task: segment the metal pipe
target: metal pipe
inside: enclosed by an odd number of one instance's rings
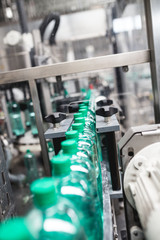
[[[159,31],[160,21],[159,17],[160,1],[158,0],[144,0],[145,11],[146,19],[147,32],[148,40],[148,45],[151,50],[151,60],[150,64],[152,81],[152,85],[154,101],[155,123],[160,123],[160,71],[159,67],[160,63],[160,52],[159,35]]]
[[[21,28],[22,35],[23,33],[27,33],[29,32],[28,28],[27,19],[24,3],[24,0],[16,0],[17,10],[18,10],[19,20]]]

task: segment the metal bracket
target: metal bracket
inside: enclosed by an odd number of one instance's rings
[[[112,185],[112,189],[115,190],[119,190],[121,189],[119,172],[118,159],[117,146],[115,136],[115,131],[118,131],[119,129],[119,124],[117,120],[115,115],[112,115],[109,122],[104,121],[104,117],[98,116],[96,116],[96,125],[97,133],[99,133],[105,135],[104,144],[107,151],[107,159],[104,159],[104,161],[108,160],[109,162],[111,177]]]

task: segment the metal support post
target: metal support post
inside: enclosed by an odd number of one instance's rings
[[[51,172],[49,160],[47,148],[46,141],[44,135],[43,123],[41,113],[40,105],[38,95],[37,88],[35,80],[29,80],[29,83],[31,95],[33,103],[34,110],[35,114],[36,121],[38,132],[39,137],[41,146],[43,161],[45,172],[45,173],[47,176],[51,176]]]
[[[56,76],[57,85],[57,89],[59,94],[62,94],[63,90],[63,88],[62,77],[60,76]]]
[[[8,171],[6,164],[6,160],[4,154],[2,146],[1,139],[0,140],[0,222],[12,217],[16,214],[15,209],[15,205],[13,197],[13,194],[9,178]]]
[[[121,187],[120,182],[119,170],[117,152],[117,146],[115,136],[115,132],[107,132],[109,133],[105,133],[105,142],[107,149],[108,158],[110,169],[112,185],[112,189],[115,190],[120,190]]]
[[[159,42],[160,42],[159,32],[160,20],[159,16],[160,10],[160,1],[158,0],[144,0],[145,11],[147,28],[148,42],[149,48],[151,51],[151,59],[150,63],[151,71],[152,84],[154,100],[155,121],[156,123],[160,123],[160,66],[160,46]]]
[[[16,0],[17,7],[19,18],[19,20],[20,24],[22,33],[28,33],[27,17],[26,15],[24,3],[24,0]]]

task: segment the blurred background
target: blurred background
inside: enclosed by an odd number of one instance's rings
[[[0,0],[0,72],[63,62],[68,62],[80,59],[105,56],[107,55],[147,49],[147,43],[146,26],[143,1],[139,0],[47,0]],[[124,71],[120,68],[110,69],[105,70],[68,75],[63,76],[64,82],[58,86],[54,77],[43,79],[39,79],[36,81],[43,120],[47,114],[59,110],[59,103],[62,99],[71,97],[76,100],[78,96],[85,94],[86,89],[90,86],[96,89],[108,98],[113,98],[123,111],[124,118],[121,119],[121,126],[123,134],[132,126],[154,123],[153,101],[151,81],[149,64],[133,65]],[[33,179],[29,174],[26,181],[27,167],[24,169],[26,151],[29,150],[35,154],[31,157],[38,159],[34,162],[38,165],[34,178],[38,175],[43,177],[44,173],[42,162],[41,151],[32,100],[30,90],[27,82],[20,83],[0,85],[0,127],[1,137],[6,156],[17,209],[18,215],[23,215],[27,212],[30,205],[30,199],[28,186]],[[14,121],[15,116],[19,119],[18,127]],[[44,123],[45,130],[49,126]]]
[[[145,20],[143,0],[121,0],[117,1],[111,0],[96,0],[80,1],[76,0],[60,1],[42,1],[35,0],[13,1],[1,1],[0,24],[0,41],[1,45],[0,56],[0,70],[5,71],[37,65],[54,63],[107,55],[114,53],[121,53],[138,50],[142,50],[147,48],[146,26]],[[78,78],[80,88],[85,87],[86,79],[94,78],[101,86],[108,87],[110,92],[117,100],[126,99],[127,104],[126,109],[127,113],[126,118],[126,128],[135,125],[143,123],[145,118],[145,123],[149,123],[153,122],[152,92],[151,87],[150,70],[148,64],[144,64],[131,67],[127,73],[123,73],[120,69],[110,70],[93,73],[86,73],[81,76],[73,76]],[[72,81],[68,81],[64,84],[67,90],[73,92],[75,91]],[[36,30],[41,29],[42,42]],[[12,31],[18,31],[20,35]],[[53,33],[53,39],[51,39],[51,33]]]

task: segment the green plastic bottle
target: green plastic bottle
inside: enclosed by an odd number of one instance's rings
[[[100,168],[100,163],[102,160],[102,155],[101,148],[100,139],[96,132],[96,121],[95,106],[95,102],[94,98],[89,102],[89,106],[88,110],[86,118],[85,116],[84,132],[85,133],[89,133],[89,135],[93,135],[91,136],[95,139],[97,146],[97,150],[98,162]],[[83,120],[77,116],[74,120],[76,124],[76,122],[77,122],[81,123],[80,122],[84,123],[84,120]],[[84,114],[82,115],[86,116]],[[78,121],[77,119],[78,117]]]
[[[77,143],[77,150],[73,143],[70,143],[71,146],[70,147],[68,151],[68,152],[70,151],[73,155],[71,159],[71,161],[75,159],[77,158],[75,157],[82,159],[81,161],[86,161],[87,166],[91,176],[93,176],[88,179],[92,179],[92,183],[97,191],[101,204],[101,208],[103,211],[103,202],[102,183],[102,178],[99,171],[99,167],[97,170],[93,167],[98,165],[94,164],[93,162],[95,161],[94,159],[94,155],[90,146],[86,141],[86,139],[78,138],[78,132],[74,130],[71,131],[66,132],[66,138],[69,139],[75,140]],[[92,164],[90,163],[91,158],[92,158]],[[66,143],[64,142],[66,141],[62,142],[62,145]],[[93,180],[97,178],[97,182]],[[86,155],[88,156],[87,161],[86,159]],[[65,153],[65,150],[62,152]],[[63,150],[63,145],[62,148]]]
[[[83,117],[77,117],[79,118],[75,118],[74,122],[77,123],[83,123],[84,127],[85,125],[85,118]]]
[[[49,177],[44,177],[46,178],[39,179],[32,183],[31,187],[31,191],[33,195],[33,199],[35,207],[29,214],[26,219],[27,225],[30,231],[35,238],[39,240],[54,240],[52,239],[59,240],[86,240],[83,228],[81,227],[79,218],[78,213],[72,203],[66,199],[59,196],[56,191],[53,178]]]
[[[67,140],[70,139],[75,139],[73,140],[78,141],[78,134],[79,136],[78,131],[74,130],[69,130],[71,131],[67,131],[65,134]]]
[[[37,161],[35,155],[28,149],[26,152],[25,156],[24,157],[24,163],[27,171],[26,176],[27,174],[27,182],[30,183],[31,183],[39,177],[38,170]]]
[[[76,130],[69,130],[71,131],[67,131],[65,135],[66,135],[66,139],[73,139],[77,142],[78,146],[78,150],[79,150],[78,152],[82,150],[84,153],[85,151],[85,156],[87,153],[87,158],[88,156],[91,161],[93,157],[92,147],[89,140],[85,137],[80,138],[79,135],[78,131]],[[78,154],[79,156],[79,153]]]
[[[93,144],[97,145],[97,138],[95,130],[95,126],[94,123],[93,125],[91,121],[84,117],[78,117],[80,118],[75,118],[75,123],[82,123],[83,125],[83,132],[84,136],[88,136],[88,138],[91,138],[94,142]],[[75,127],[77,126],[75,125],[74,125]]]
[[[29,231],[27,227],[23,218],[14,218],[16,219],[11,219],[6,222],[7,223],[2,223],[0,226],[0,240],[34,240]]]
[[[86,177],[87,177],[88,182],[92,185],[95,196],[95,199],[97,206],[101,208],[101,211],[103,211],[103,206],[102,193],[102,189],[99,185],[98,187],[99,178],[97,176],[96,171],[94,167],[94,165],[91,161],[89,157],[91,154],[87,148],[89,146],[87,145],[84,146],[83,141],[81,144],[81,141],[78,141],[77,133],[79,132],[75,131],[69,131],[67,132],[66,133],[66,138],[71,140],[69,140],[64,141],[61,143],[63,155],[64,154],[66,154],[70,155],[71,165],[71,170],[79,172]],[[76,140],[76,144],[75,142]]]
[[[33,136],[37,136],[38,135],[38,131],[35,118],[35,113],[33,108],[33,104],[32,101],[30,101],[29,106],[30,117],[31,125],[31,131]]]
[[[95,122],[96,124],[94,116],[91,114],[90,113],[88,110],[83,108],[83,109],[78,110],[82,113],[83,117],[85,117],[86,124],[88,128],[89,128],[93,131],[95,131]]]
[[[91,186],[85,179],[81,177],[81,175],[76,173],[76,172],[71,171],[71,167],[70,169],[71,163],[70,156],[64,155],[60,155],[62,156],[55,156],[52,160],[52,171],[56,184],[59,194],[60,194],[71,201],[77,208],[82,214],[82,218],[81,223],[84,228],[86,235],[88,240],[95,240],[101,239],[102,233],[101,228],[102,230],[102,221],[100,209],[99,207],[98,209],[95,203],[95,198],[93,190]]]
[[[82,105],[78,107],[80,108],[78,109],[86,109],[88,112],[88,107],[86,105]]]
[[[86,100],[84,101],[83,102],[83,103],[85,106],[89,106],[89,102],[90,101]]]
[[[96,140],[94,132],[93,135],[90,133],[91,131],[84,130],[84,124],[82,123],[76,123],[72,124],[72,130],[77,130],[79,134],[79,141],[83,146],[87,144],[88,144],[89,151],[91,152],[92,160],[93,163],[95,167],[97,180],[98,190],[98,194],[101,202],[101,206],[103,206],[102,191],[102,180],[101,171],[101,167],[98,155],[97,149],[97,145]]]
[[[88,110],[86,109],[82,109],[84,108],[80,109],[79,108],[79,113],[81,113],[83,117],[86,117],[87,115]]]
[[[74,114],[74,121],[75,119],[76,118],[83,117],[82,113],[78,113],[80,112]]]
[[[96,164],[97,154],[96,149],[96,145],[95,138],[93,138],[90,134],[89,136],[88,132],[84,132],[84,123],[73,123],[72,125],[72,129],[78,131],[79,136],[78,136],[82,143],[83,140],[83,144],[84,144],[88,143],[90,146],[90,150],[92,151],[93,163]],[[98,167],[96,166],[95,166],[96,168]]]
[[[83,177],[93,186],[95,191],[97,190],[96,177],[95,169],[93,164],[86,151],[85,152],[82,148],[78,149],[78,145],[76,140],[74,139],[71,139],[61,142],[62,153],[70,156],[71,166],[71,170],[75,172],[78,172]],[[67,136],[69,132],[66,132],[66,136]],[[63,156],[59,156],[60,159]],[[70,132],[72,132],[71,130]],[[74,135],[73,137],[75,137]]]
[[[12,108],[8,111],[10,111],[9,116],[10,114],[11,124],[13,134],[17,136],[17,137],[22,136],[25,134],[25,130],[22,123],[20,109],[18,103],[14,102],[13,102],[9,108]]]
[[[83,102],[79,104],[79,107],[84,106],[85,106],[87,105]]]

